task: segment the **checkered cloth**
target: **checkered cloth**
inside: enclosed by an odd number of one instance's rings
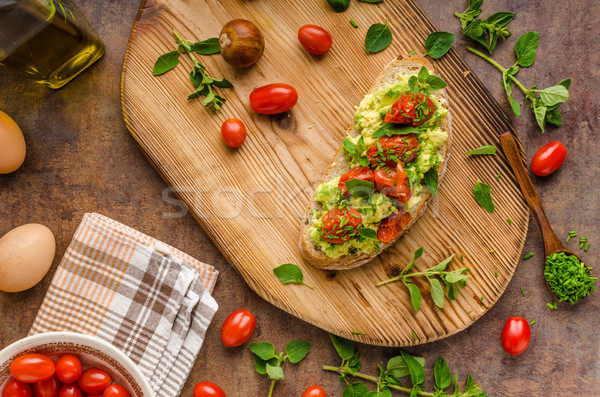
[[[179,395],[198,354],[208,327],[218,307],[211,295],[218,273],[213,267],[200,262],[182,252],[115,221],[98,214],[85,214],[82,221],[57,270],[30,332],[34,334],[53,331],[71,331],[97,336],[119,348],[135,362],[149,381],[158,397],[175,397]]]

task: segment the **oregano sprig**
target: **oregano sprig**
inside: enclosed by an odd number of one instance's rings
[[[460,20],[463,34],[478,42],[492,54],[499,37],[503,40],[512,35],[507,26],[517,15],[509,12],[498,12],[489,16],[484,20],[478,18],[482,11],[481,7],[483,0],[470,0],[468,8],[462,13],[453,13]]]
[[[446,82],[439,77],[435,75],[431,75],[428,70],[424,65],[419,71],[418,75],[414,75],[410,77],[408,82],[410,90],[415,93],[421,93],[425,95],[430,95],[431,92],[441,90],[446,87]]]

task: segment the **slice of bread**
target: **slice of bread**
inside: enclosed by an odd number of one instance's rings
[[[302,257],[317,268],[331,270],[342,270],[354,268],[367,263],[389,246],[393,245],[420,217],[425,211],[427,204],[432,198],[432,194],[427,190],[417,205],[409,223],[393,242],[380,244],[381,249],[376,252],[370,253],[359,252],[353,255],[347,255],[337,258],[328,257],[321,249],[317,247],[311,238],[309,232],[312,221],[312,210],[321,210],[321,204],[315,200],[314,196],[310,203],[304,219],[303,219],[299,245]],[[396,83],[399,75],[404,74],[417,75],[421,67],[425,66],[431,75],[436,73],[432,64],[424,58],[415,56],[400,56],[385,67],[372,86],[369,94],[373,94],[379,89],[390,84]],[[347,172],[350,168],[342,144],[336,154],[322,178],[321,183],[326,182]],[[437,150],[441,160],[438,167],[439,181],[441,183],[445,171],[448,158],[450,154],[451,136],[451,127],[450,112],[440,121],[439,127],[448,133],[448,140]],[[360,136],[353,123],[348,130],[348,135],[352,137]],[[435,93],[437,95],[447,100],[446,93],[444,89]]]

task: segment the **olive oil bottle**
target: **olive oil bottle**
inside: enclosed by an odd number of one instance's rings
[[[0,65],[17,72],[26,75],[51,88],[60,88],[101,57],[104,53],[104,45],[80,12],[67,0],[0,0]]]

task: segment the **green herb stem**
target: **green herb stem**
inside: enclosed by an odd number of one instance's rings
[[[276,382],[276,381],[277,380],[273,379],[270,386],[268,397],[272,397],[272,396]]]
[[[377,287],[390,283],[400,280],[400,276],[396,276],[398,277],[391,278],[387,280],[385,280],[376,284]]]
[[[500,71],[504,74],[507,74],[507,70],[491,58],[490,57],[471,47],[467,47],[467,50],[487,61],[494,66]],[[514,76],[509,74],[508,76],[523,92],[526,96],[530,91],[521,84]]]

